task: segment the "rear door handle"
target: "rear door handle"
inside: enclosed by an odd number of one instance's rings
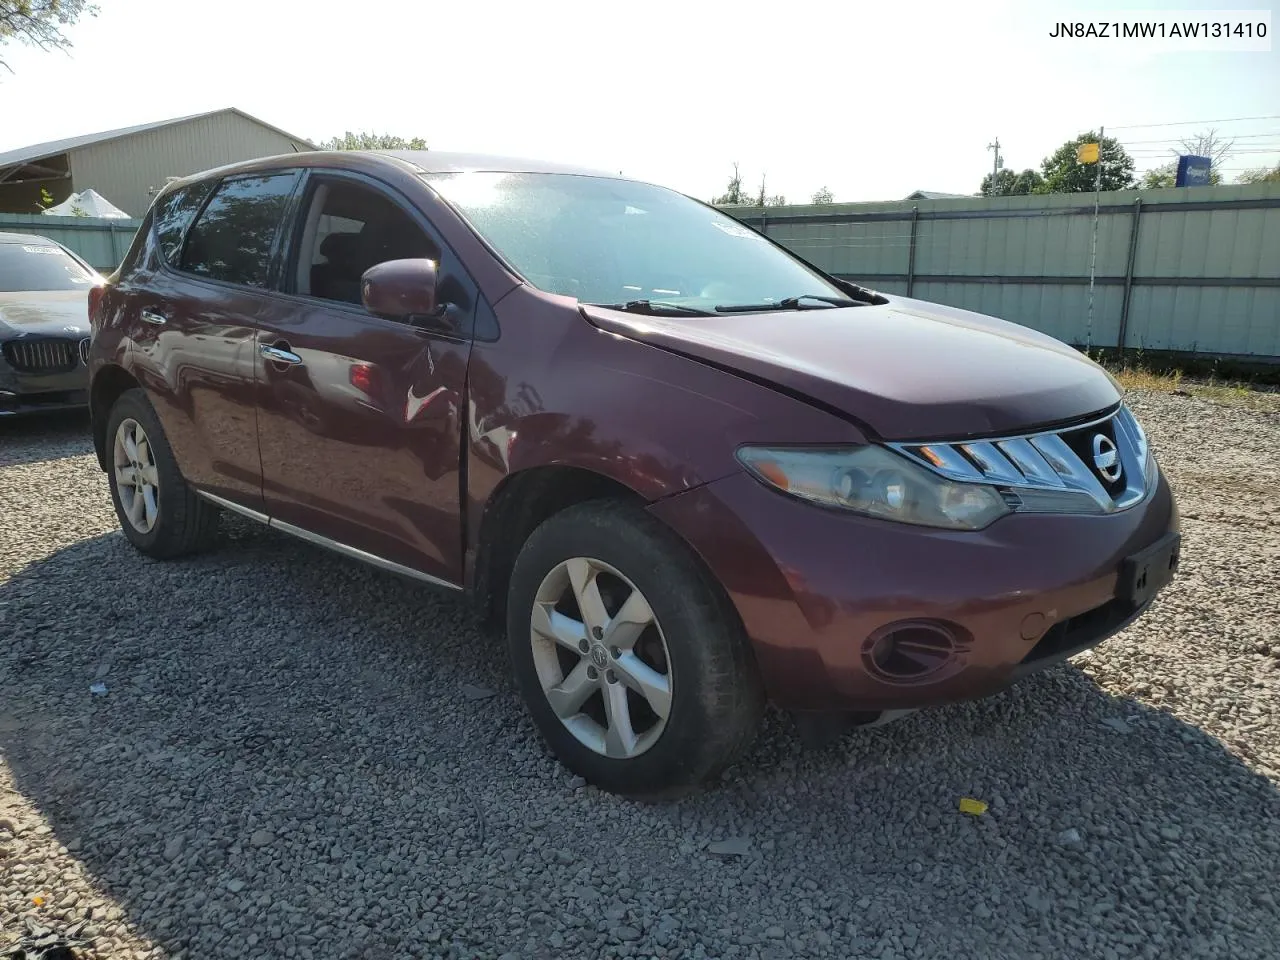
[[[142,310],[140,315],[143,321],[154,325],[164,325],[167,321],[163,315],[149,310]]]
[[[272,361],[292,365],[301,365],[303,362],[301,357],[289,350],[272,345],[264,344],[260,346],[260,353],[266,358]]]

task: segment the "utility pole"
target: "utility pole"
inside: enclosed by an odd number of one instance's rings
[[[987,145],[987,149],[994,151],[992,180],[991,189],[991,196],[999,195],[999,189],[998,174],[1003,165],[1000,153],[1000,144],[997,136],[993,143]]]
[[[1100,126],[1098,137],[1098,154],[1096,162],[1095,187],[1095,202],[1093,220],[1089,280],[1087,329],[1086,334],[1086,354],[1091,353],[1092,345],[1092,326],[1094,307],[1094,291],[1100,191],[1103,157],[1102,153],[1105,128]]]

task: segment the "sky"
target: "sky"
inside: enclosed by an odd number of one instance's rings
[[[351,129],[424,137],[432,149],[517,155],[617,170],[707,199],[723,190],[736,161],[749,188],[767,176],[767,191],[798,204],[826,185],[839,201],[898,200],[917,189],[973,194],[991,168],[996,137],[1009,168],[1035,167],[1062,142],[1099,125],[1130,147],[1140,170],[1167,161],[1177,138],[1214,126],[1242,150],[1225,164],[1228,181],[1244,168],[1280,162],[1280,39],[1270,52],[1158,52],[1129,40],[1049,40],[1054,22],[1110,20],[1125,10],[1113,4],[1032,0],[845,2],[672,0],[423,3],[419,0],[365,0],[332,8],[273,0],[226,0],[191,6],[171,0],[97,0],[100,14],[71,28],[69,53],[5,44],[0,54],[14,72],[0,72],[0,151],[42,141],[232,106],[303,138],[318,141]],[[1150,0],[1131,9],[1268,9],[1267,0]]]

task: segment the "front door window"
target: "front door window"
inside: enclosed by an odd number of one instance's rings
[[[360,281],[364,272],[376,264],[395,259],[424,258],[438,260],[439,252],[436,246],[402,209],[381,195],[360,185],[338,181],[322,183],[316,188],[304,228],[297,265],[296,292],[321,299],[360,305]]]

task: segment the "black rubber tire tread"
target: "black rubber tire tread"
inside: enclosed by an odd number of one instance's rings
[[[682,797],[717,776],[749,747],[759,729],[765,698],[756,663],[735,608],[693,552],[673,532],[638,506],[610,500],[575,505],[547,519],[532,533],[520,551],[509,584],[507,628],[509,650],[517,683],[535,722],[554,753],[566,767],[602,789],[638,800],[657,801]],[[617,568],[641,590],[661,624],[671,660],[674,694],[671,716],[661,737],[648,751],[628,761],[603,757],[578,742],[551,710],[536,674],[530,642],[530,619],[534,596],[543,578],[556,564],[575,556],[593,557]]]
[[[112,499],[122,530],[128,540],[143,553],[157,559],[172,559],[196,553],[208,548],[216,537],[219,509],[213,504],[197,496],[181,475],[157,415],[143,390],[136,388],[119,395],[109,414],[106,433],[109,467],[116,431],[123,420],[131,418],[141,424],[149,440],[160,483],[157,523],[146,533],[138,532],[129,521],[121,504],[113,469],[107,469]]]

